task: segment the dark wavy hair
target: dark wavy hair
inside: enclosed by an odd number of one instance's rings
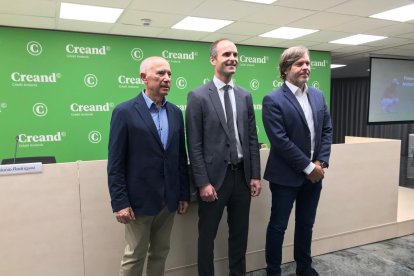
[[[306,47],[302,46],[295,46],[287,49],[283,52],[280,58],[279,66],[280,78],[284,80],[285,82],[286,78],[286,74],[285,73],[292,65],[294,63],[299,59],[305,54],[309,55],[309,51]]]

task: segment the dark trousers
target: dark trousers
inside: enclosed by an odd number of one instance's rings
[[[224,182],[218,193],[218,200],[211,202],[204,202],[199,197],[199,206],[198,213],[199,217],[198,228],[199,232],[198,243],[198,276],[214,276],[214,242],[219,224],[225,207],[227,207],[227,221],[229,229],[228,246],[229,269],[230,271],[229,275],[233,276],[246,274],[246,264],[245,255],[247,248],[247,244],[249,224],[249,216],[251,199],[249,186],[247,186],[242,168],[234,170],[229,167],[227,170]]]
[[[294,202],[296,201],[295,218],[294,251],[294,258],[297,265],[297,269],[302,270],[307,270],[311,268],[312,259],[311,258],[311,251],[312,231],[315,220],[316,212],[322,187],[322,182],[314,183],[307,181],[300,187],[292,187],[279,185],[274,183],[270,183],[270,187],[272,194],[272,203],[270,220],[267,228],[266,245],[266,251],[267,273],[268,276],[280,275],[281,271],[280,267],[282,259],[282,248],[285,232]]]

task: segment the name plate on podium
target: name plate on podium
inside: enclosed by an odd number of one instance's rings
[[[42,163],[40,162],[37,162],[33,163],[24,163],[16,164],[0,165],[0,176],[3,175],[25,174],[38,173],[42,172]]]

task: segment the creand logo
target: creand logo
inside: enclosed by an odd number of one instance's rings
[[[34,115],[38,117],[42,117],[46,116],[48,112],[48,108],[46,104],[42,103],[35,103],[32,108]]]
[[[118,80],[119,88],[138,88],[139,85],[143,85],[144,83],[141,78],[137,77],[123,75],[119,75],[121,76],[118,76]]]
[[[280,88],[283,84],[284,82],[283,81],[275,80],[272,82],[272,86],[275,88]]]
[[[60,131],[53,134],[20,134],[18,135],[20,144],[38,143],[47,142],[61,142],[64,137],[66,136],[66,132],[60,132]]]
[[[111,102],[107,102],[103,104],[86,104],[74,103],[70,104],[70,107],[71,115],[75,117],[84,116],[93,116],[96,112],[100,113],[101,112],[109,112],[114,108],[115,104]]]
[[[27,43],[26,48],[29,54],[35,56],[39,56],[42,52],[42,47],[40,43],[35,41],[31,41]]]
[[[329,66],[329,64],[327,60],[312,60],[311,63],[311,68],[314,67],[324,67],[324,68],[328,66]]]
[[[88,139],[91,143],[96,144],[100,142],[101,142],[102,138],[102,134],[98,131],[94,130],[92,131],[90,131],[88,135]]]
[[[86,74],[84,78],[84,82],[86,86],[92,88],[96,86],[97,86],[98,82],[98,79],[96,75],[92,74]]]
[[[252,79],[250,83],[250,88],[255,91],[256,90],[258,90],[260,86],[260,82],[256,79]]]
[[[257,64],[267,64],[269,60],[269,56],[253,57],[244,55],[240,55],[239,57],[239,61],[241,66],[253,66]]]
[[[176,84],[177,88],[183,90],[181,89],[185,89],[187,86],[187,80],[183,77],[178,77],[176,80]]]
[[[162,52],[162,57],[169,60],[171,62],[181,63],[181,60],[195,60],[199,53],[194,51],[185,53],[181,52],[174,52],[166,50],[165,50],[163,51]]]
[[[72,44],[68,44],[65,46],[66,54],[67,52],[67,57],[74,58],[88,58],[91,56],[105,56],[111,49],[111,47],[109,46],[92,47],[86,46],[79,46]]]
[[[13,82],[12,86],[37,86],[38,84],[45,83],[57,83],[58,79],[61,78],[61,74],[56,72],[48,74],[31,74],[19,72],[12,72],[10,77]]]
[[[142,49],[138,48],[133,48],[131,51],[131,56],[133,60],[138,61],[142,60],[144,56],[144,51],[143,53]]]

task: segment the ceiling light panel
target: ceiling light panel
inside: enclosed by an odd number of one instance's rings
[[[285,27],[280,27],[282,28],[275,29],[269,32],[259,35],[261,37],[277,38],[288,39],[293,39],[307,35],[313,33],[318,32],[318,30],[308,29],[297,28]]]
[[[410,4],[402,7],[397,8],[383,12],[369,16],[369,17],[373,18],[403,22],[414,20],[414,4]]]
[[[189,30],[193,31],[214,32],[234,22],[234,21],[225,20],[213,19],[197,17],[192,17],[188,16],[170,28],[174,29]]]
[[[109,23],[115,23],[123,11],[123,9],[86,5],[67,3],[62,2],[60,8],[60,19],[66,19],[77,20],[98,22]]]
[[[352,45],[358,45],[370,42],[381,40],[386,38],[388,37],[382,36],[366,35],[362,34],[358,34],[356,35],[355,35],[332,41],[328,42],[331,43],[341,44]]]

